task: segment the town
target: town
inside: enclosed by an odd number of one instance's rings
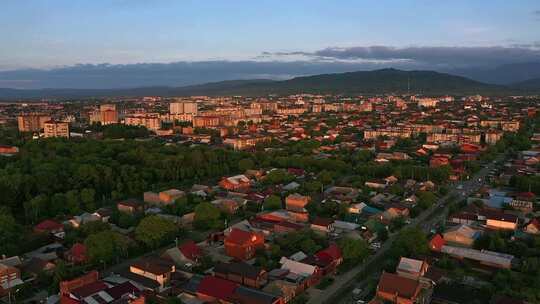
[[[236,304],[413,303],[540,303],[540,117],[538,96],[426,96],[418,94],[344,95],[295,94],[259,96],[112,97],[86,99],[16,100],[0,102],[0,295],[5,303],[93,304],[98,303],[232,303]]]

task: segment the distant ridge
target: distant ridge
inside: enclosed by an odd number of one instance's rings
[[[242,95],[249,96],[273,94],[313,93],[352,94],[376,94],[389,93],[402,94],[407,92],[433,95],[456,94],[478,94],[491,95],[513,93],[517,93],[520,88],[483,83],[459,76],[431,71],[406,71],[394,69],[380,69],[380,70],[316,75],[297,77],[285,81],[261,80],[245,80],[225,81],[181,87],[146,87],[127,89],[48,89],[32,90],[0,89],[0,98],[5,99],[72,98],[110,97],[153,96],[224,95]]]
[[[519,89],[524,90],[531,90],[536,92],[540,91],[540,76],[539,78],[535,78],[527,80],[520,82],[514,83],[512,86]]]

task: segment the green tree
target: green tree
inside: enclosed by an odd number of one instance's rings
[[[109,231],[104,231],[88,236],[85,241],[85,245],[87,249],[88,258],[93,264],[106,263],[111,262],[114,258],[116,250],[116,246],[114,242],[115,237],[113,232]]]
[[[30,200],[24,203],[25,214],[27,222],[34,223],[45,216],[47,214],[47,210],[49,203],[49,198],[45,194],[41,194],[34,197]]]
[[[421,257],[426,255],[429,251],[427,237],[420,228],[412,227],[410,228],[404,229],[399,232],[394,242],[392,243],[391,254],[394,258],[398,258],[403,256],[408,257]]]
[[[158,216],[152,215],[153,216],[148,216],[141,220],[135,231],[135,236],[137,240],[143,243],[150,248],[156,248],[164,243],[164,242],[172,240],[175,236],[178,230],[177,226],[172,222],[168,220]]]
[[[248,158],[247,158],[240,160],[238,163],[238,167],[240,171],[244,171],[249,170],[254,168],[255,164],[252,159]]]
[[[209,202],[202,202],[195,207],[194,226],[200,229],[210,229],[208,228],[216,229],[220,228],[222,224],[220,210]]]
[[[85,224],[81,226],[81,231],[84,235],[89,236],[89,235],[98,233],[103,231],[110,230],[110,225],[107,223],[100,221],[94,221],[86,223]]]
[[[93,212],[96,208],[95,199],[95,190],[93,189],[87,188],[83,188],[80,193],[80,197],[82,204],[83,209],[89,212]]]
[[[275,169],[277,170],[273,170],[266,175],[264,180],[266,183],[273,184],[279,184],[291,182],[293,179],[294,181],[294,176],[290,174],[284,170],[280,169]]]
[[[127,255],[129,248],[131,244],[128,238],[115,232],[108,230],[89,235],[84,242],[87,249],[87,254],[90,261],[95,264],[107,263],[111,262],[116,258]]]
[[[274,210],[281,209],[282,207],[282,203],[281,198],[275,195],[270,195],[265,199],[263,204],[264,208],[264,210]]]
[[[67,212],[70,214],[79,214],[81,209],[80,208],[80,198],[79,191],[77,190],[70,190],[65,194],[66,206]]]
[[[347,262],[360,262],[368,256],[369,252],[368,246],[364,240],[358,240],[350,238],[343,238],[337,243],[342,252],[343,259]]]
[[[418,206],[422,209],[424,210],[429,208],[437,202],[437,197],[433,192],[429,191],[422,191],[417,194],[419,200],[418,201]]]
[[[20,242],[23,236],[21,231],[22,227],[18,225],[12,215],[11,215],[5,211],[0,210],[0,255],[3,254],[10,256],[11,255],[18,254],[18,250]]]
[[[305,182],[303,186],[306,192],[313,194],[321,192],[323,185],[320,181],[315,180],[311,181]]]

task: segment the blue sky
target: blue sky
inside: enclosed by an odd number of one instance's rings
[[[426,1],[320,1],[316,0],[258,1],[146,0],[27,0],[2,0],[0,4],[0,68],[46,67],[84,63],[128,63],[218,59],[237,60],[254,59],[263,52],[298,51],[314,51],[330,47],[346,47],[380,45],[399,47],[406,46],[504,46],[516,44],[528,44],[540,41],[540,14],[534,14],[540,7],[539,1]]]
[[[1,0],[0,5],[0,74],[0,87],[12,84],[16,86],[34,81],[30,74],[4,73],[11,70],[42,69],[76,69],[88,74],[88,67],[78,66],[84,64],[188,63],[226,62],[229,74],[218,79],[243,78],[257,76],[273,78],[284,78],[312,73],[364,69],[386,65],[415,68],[461,68],[476,64],[489,65],[516,62],[540,61],[540,2],[536,0],[459,0],[445,1],[423,0],[346,1],[314,0],[175,0]],[[259,73],[244,74],[243,69],[246,63],[253,65],[262,62],[276,62],[277,67],[267,65],[250,67]],[[180,84],[197,83],[205,79],[201,78],[196,81],[187,81]],[[231,66],[231,62],[238,62],[238,72]],[[283,68],[283,63],[292,62],[289,69]],[[137,66],[142,74],[147,66]],[[139,85],[136,81],[122,86]],[[213,71],[225,68],[220,64]]]

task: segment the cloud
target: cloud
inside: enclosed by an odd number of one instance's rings
[[[269,60],[221,61],[208,61],[161,63],[118,64],[83,64],[46,70],[42,69],[32,69],[5,71],[0,72],[0,87],[35,88],[125,88],[147,86],[182,86],[226,80],[251,79],[271,79],[282,80],[301,75],[309,75],[333,72],[346,72],[360,70],[368,70],[386,67],[378,64],[366,63],[356,63],[325,61],[279,61]],[[21,82],[14,82],[19,79],[32,80]]]
[[[388,46],[363,46],[342,48],[340,47],[333,47],[311,52],[286,52],[272,53],[276,56],[304,55],[314,58],[321,58],[343,60],[396,61],[408,62],[413,65],[428,66],[443,68],[461,68],[471,66],[482,66],[497,65],[516,62],[540,61],[540,50],[537,43],[525,45],[481,47],[406,47],[400,48]]]
[[[314,51],[264,52],[250,60],[224,60],[184,61],[168,63],[105,64],[81,64],[51,69],[28,69],[5,71],[0,71],[0,87],[35,88],[123,88],[157,86],[182,86],[227,80],[248,79],[273,79],[282,80],[297,76],[379,69],[389,67],[410,70],[433,70],[456,73],[484,81],[489,78],[462,70],[481,69],[488,70],[504,64],[540,62],[540,45],[537,41],[504,46],[482,47],[439,47],[435,46],[421,47],[364,46],[352,47],[332,47]]]

